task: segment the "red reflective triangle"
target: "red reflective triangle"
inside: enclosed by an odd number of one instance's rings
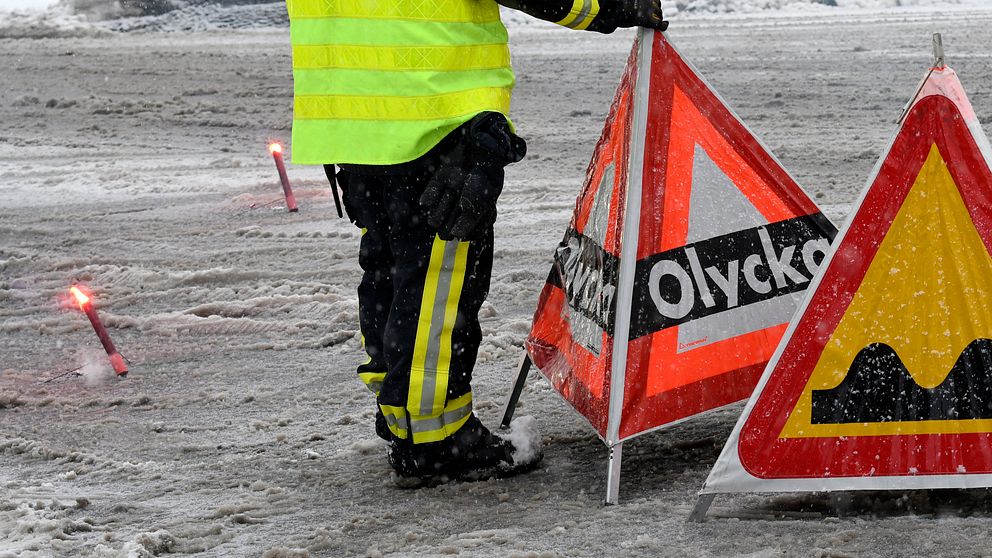
[[[774,280],[758,239],[767,226],[802,222],[794,227],[825,242],[836,231],[783,168],[660,33],[654,33],[650,67],[638,67],[636,43],[590,166],[569,230],[556,255],[556,264],[541,297],[527,346],[533,360],[564,397],[606,438],[614,342],[610,312],[602,311],[611,298],[621,255],[621,240],[630,176],[640,176],[640,226],[636,256],[638,268],[666,255],[681,262],[689,252],[709,263],[694,276],[694,304],[705,310],[707,322],[671,323],[642,310],[643,305],[665,304],[648,296],[647,273],[637,272],[622,408],[618,436],[624,439],[746,398],[751,392],[815,270],[803,269],[802,282],[769,296],[731,302],[728,294],[701,294],[718,289],[718,274],[728,282],[749,255],[763,260],[759,287]],[[646,112],[642,137],[635,137],[633,115],[640,108]],[[629,167],[635,145],[643,149],[643,167],[635,173]],[[651,95],[634,95],[647,82]],[[735,247],[748,246],[752,253],[734,253]],[[792,247],[801,266],[801,245]],[[783,298],[782,303],[767,311],[774,298]],[[726,308],[711,311],[719,299]],[[741,274],[741,290],[748,286]],[[766,314],[753,320],[753,312]],[[733,322],[728,330],[721,322]]]
[[[701,240],[690,235],[693,217],[705,216],[715,222],[737,220],[745,210],[755,214],[748,225],[737,225],[733,230],[758,227],[809,215],[823,236],[830,238],[835,231],[814,203],[771,154],[662,35],[657,35],[652,55],[651,80],[652,89],[645,142],[645,164],[638,260],[681,248]],[[748,325],[735,333],[715,338],[697,320],[630,340],[625,400],[621,439],[747,398],[778,343],[799,300],[797,298],[778,319],[737,318]],[[730,187],[737,190],[743,209],[728,206],[721,194],[714,194],[713,205],[702,212],[692,210],[701,156],[710,159]],[[713,231],[703,236],[708,239],[719,236],[723,231]],[[732,314],[749,310],[743,307],[723,314]],[[711,322],[725,320],[718,315],[709,318]],[[726,262],[716,267],[727,274]],[[709,288],[716,293],[718,288],[710,281]],[[749,254],[740,253],[738,260],[743,261]],[[701,329],[700,333],[689,333],[689,329]],[[816,270],[807,274],[808,281]]]

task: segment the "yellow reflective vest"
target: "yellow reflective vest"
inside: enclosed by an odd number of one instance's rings
[[[492,111],[508,115],[514,81],[506,35],[495,0],[287,0],[291,29],[295,99],[292,135],[292,162],[303,164],[354,164],[387,165],[411,161],[426,153],[451,131],[481,112]]]

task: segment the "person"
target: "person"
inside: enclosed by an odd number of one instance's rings
[[[527,147],[508,120],[511,92],[515,80],[499,8],[495,0],[287,0],[293,53],[294,99],[292,162],[324,165],[329,181],[340,184],[348,217],[362,230],[358,260],[363,273],[358,289],[360,330],[367,360],[358,367],[358,375],[377,398],[376,433],[388,442],[388,461],[401,479],[440,480],[514,474],[535,467],[542,454],[518,439],[492,434],[472,412],[471,376],[482,337],[477,314],[488,293],[493,261],[493,228],[506,165],[523,159]],[[574,29],[609,33],[620,27],[667,28],[658,0],[498,0],[504,5]]]

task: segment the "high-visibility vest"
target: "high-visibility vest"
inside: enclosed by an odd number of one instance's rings
[[[515,80],[510,63],[507,33],[494,0],[286,0],[290,18],[295,99],[292,135],[292,162],[312,165],[338,163],[386,165],[411,161],[426,153],[451,131],[481,112],[492,111],[508,115],[512,88]]]

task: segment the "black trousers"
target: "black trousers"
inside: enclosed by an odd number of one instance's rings
[[[493,258],[493,224],[482,227],[470,241],[442,240],[429,224],[418,201],[437,164],[427,156],[382,173],[382,166],[367,174],[353,167],[341,169],[336,176],[344,192],[345,207],[351,220],[362,229],[359,262],[364,275],[358,288],[360,325],[368,361],[358,367],[359,376],[376,396],[391,437],[402,445],[440,442],[452,436],[472,415],[471,377],[481,339],[478,312],[489,291]]]

